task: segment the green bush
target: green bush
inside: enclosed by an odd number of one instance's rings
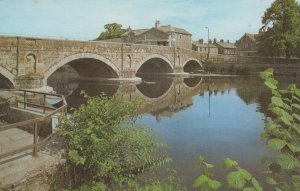
[[[67,180],[60,181],[59,177],[56,181],[55,187],[83,190],[131,190],[139,188],[137,179],[137,175],[147,170],[154,170],[171,160],[164,154],[165,145],[159,142],[147,128],[135,125],[135,122],[138,117],[138,109],[140,104],[136,102],[134,103],[124,100],[121,95],[117,95],[110,98],[104,95],[90,97],[85,94],[83,96],[87,99],[87,103],[74,110],[72,117],[68,118],[65,116],[61,122],[61,126],[58,132],[60,136],[64,138],[67,158],[66,173],[68,176]]]

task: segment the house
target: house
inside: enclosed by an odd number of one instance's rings
[[[221,39],[220,42],[214,42],[214,44],[217,48],[218,46],[218,54],[234,55],[237,54],[237,50],[236,46],[232,43],[229,42],[229,40],[226,42],[225,43],[223,39]]]
[[[184,48],[188,49],[192,49],[192,34],[185,30],[180,28],[174,27],[170,25],[165,25],[161,26],[160,21],[156,21],[154,27],[149,29],[141,29],[133,30],[129,27],[125,33],[121,35],[122,42],[127,43],[145,44],[149,45],[153,45],[166,46]]]
[[[254,34],[246,33],[237,41],[236,40],[235,46],[236,44],[238,54],[242,56],[253,56],[257,55],[257,40],[258,34]]]
[[[192,49],[199,52],[199,53],[203,53],[208,54],[208,48],[210,53],[211,54],[218,54],[218,50],[217,46],[215,46],[210,40],[209,43],[204,43],[203,39],[200,39],[200,40],[193,42]]]

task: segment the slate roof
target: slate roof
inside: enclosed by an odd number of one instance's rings
[[[188,35],[192,36],[193,35],[184,29],[175,27],[174,27],[170,25],[163,25],[165,26],[161,26],[157,28],[159,30],[163,32],[168,34],[169,33],[175,32],[175,33]],[[123,34],[120,36],[126,36],[131,32],[132,32],[137,36],[150,30],[154,28],[150,28],[148,29],[141,29],[131,30],[127,31]]]
[[[256,42],[256,40],[259,35],[260,34],[256,34],[246,33],[238,40],[238,42],[241,41],[242,38],[243,40],[244,36],[248,36],[249,38],[255,42]]]
[[[174,27],[170,25],[166,25],[158,27],[158,30],[160,30],[166,33],[174,32],[176,33],[188,35],[192,36],[193,35],[184,29],[175,27]]]
[[[138,36],[139,35],[149,30],[150,29],[139,29],[135,30],[129,30],[122,34],[121,36],[126,36],[131,32],[132,32],[136,35]]]
[[[193,46],[194,45],[198,47],[202,47],[207,48],[208,47],[208,43],[204,43],[202,44],[198,42],[193,42]],[[213,44],[209,44],[209,47],[212,48],[216,48],[218,47]]]
[[[232,43],[231,43],[223,42],[225,43],[217,42],[215,44],[220,46],[224,48],[232,49],[236,49],[236,46]]]

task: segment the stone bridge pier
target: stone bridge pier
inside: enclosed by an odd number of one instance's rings
[[[0,36],[0,77],[2,77],[10,83],[16,88],[36,88],[48,85],[51,75],[66,65],[71,66],[82,78],[117,78],[121,80],[133,80],[140,74],[147,73],[160,74],[190,72],[201,68],[206,56],[195,51],[186,49],[180,49],[175,47],[155,46],[136,44],[114,43],[110,43],[98,41],[78,41],[24,37],[18,37]]]

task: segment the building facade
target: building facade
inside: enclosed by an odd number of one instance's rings
[[[129,27],[125,33],[121,36],[122,42],[127,43],[145,44],[150,45],[166,46],[182,48],[188,49],[192,49],[192,34],[187,31],[184,29],[179,28],[168,25],[161,26],[160,21],[156,21],[155,26],[155,27],[148,29],[141,29],[133,30]]]
[[[193,47],[192,49],[200,53],[203,53],[208,54],[208,50],[210,53],[211,54],[218,54],[218,50],[217,45],[216,47],[213,43],[209,42],[211,43],[204,43],[203,39],[200,39],[200,40],[193,42]]]
[[[237,54],[237,50],[236,46],[232,43],[228,42],[230,41],[224,42],[224,40],[220,40],[220,42],[214,42],[214,44],[218,49],[218,54],[233,55]]]
[[[258,34],[254,34],[246,33],[234,44],[236,45],[238,54],[242,56],[256,56],[257,54],[257,40]]]

